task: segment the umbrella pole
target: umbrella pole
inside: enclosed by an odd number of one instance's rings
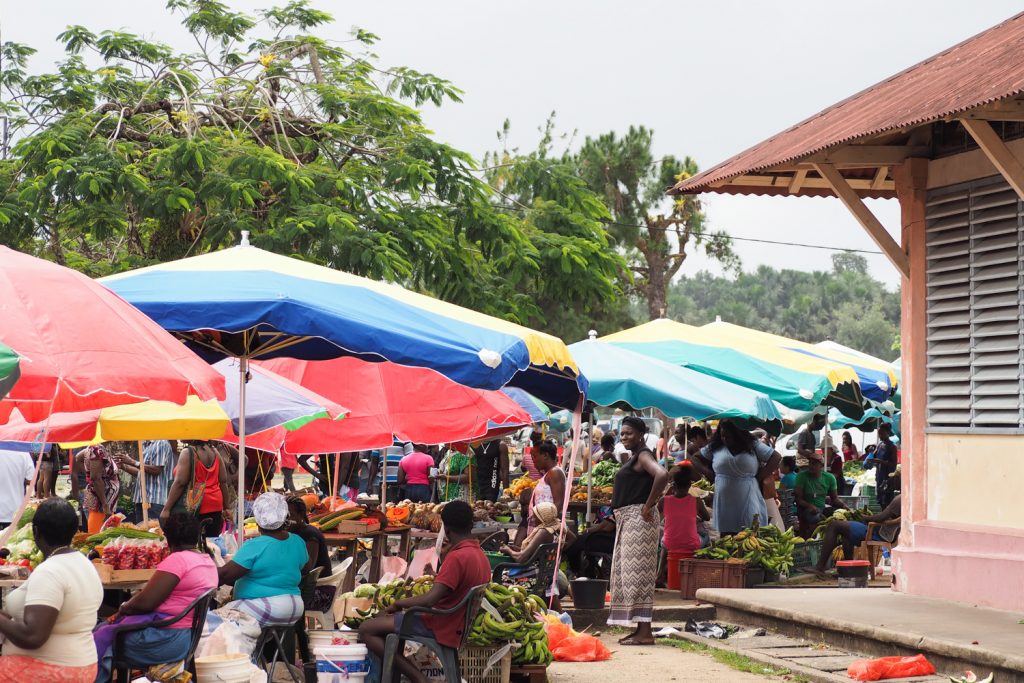
[[[332,488],[332,497],[337,498],[340,486],[339,472],[340,466],[340,459],[341,453],[339,452],[334,455],[333,481]]]
[[[146,485],[144,453],[143,441],[139,440],[137,443],[139,455],[139,469],[138,486],[141,487],[141,500],[143,525],[148,526],[149,516],[148,517],[150,505],[148,501]]]
[[[240,379],[239,394],[239,453],[237,509],[236,526],[236,533],[239,545],[244,542],[244,532],[245,476],[246,457],[245,453],[246,425],[245,421],[246,403],[246,379],[248,371],[248,357],[242,356],[239,360],[239,375]]]

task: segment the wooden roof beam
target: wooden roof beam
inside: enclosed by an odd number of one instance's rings
[[[962,119],[961,123],[974,139],[981,149],[1004,178],[1022,199],[1024,199],[1024,166],[1010,150],[988,122],[980,120],[968,119]]]
[[[930,156],[930,149],[925,146],[891,145],[846,145],[833,150],[828,150],[811,155],[799,160],[803,162],[837,164],[862,164],[870,166],[890,166],[899,164],[909,157]]]
[[[807,169],[799,169],[794,173],[788,189],[789,194],[794,194],[798,193],[806,178],[807,174]]]
[[[974,109],[955,117],[951,119],[993,121],[1024,121],[1024,101],[1016,99],[1009,99],[994,102]]]
[[[793,177],[779,174],[777,175],[745,175],[729,179],[724,179],[713,184],[712,187],[734,186],[739,187],[777,187],[786,188],[791,192],[796,192],[792,189]],[[875,186],[877,173],[876,177],[847,179],[846,181],[854,190],[895,191],[895,183],[891,180],[883,180]],[[805,175],[798,188],[832,189],[831,185],[826,179],[807,175],[805,169]],[[796,169],[797,174],[803,169]]]
[[[826,163],[815,164],[818,172],[858,221],[877,245],[886,255],[903,276],[909,278],[909,258],[861,199],[850,182],[845,179],[838,170],[831,165]]]

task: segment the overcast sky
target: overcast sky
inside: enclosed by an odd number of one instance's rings
[[[663,3],[602,0],[520,0],[502,4],[474,1],[392,2],[381,0],[343,2],[322,0],[313,4],[336,15],[337,24],[321,32],[325,37],[343,39],[354,25],[367,29],[383,38],[375,50],[385,65],[405,65],[448,78],[465,92],[464,102],[425,111],[425,119],[441,139],[478,155],[497,146],[495,134],[506,118],[512,119],[514,144],[527,149],[536,144],[537,128],[553,110],[563,131],[575,131],[581,137],[641,124],[655,130],[656,154],[692,155],[705,169],[848,96],[1019,12],[1019,2],[1000,0],[967,3],[951,0],[824,2],[818,0],[775,2],[732,1]],[[94,30],[110,28],[132,31],[187,49],[189,43],[160,0],[38,0],[27,2],[0,3],[2,39],[28,43],[41,51],[34,65],[43,68],[63,54],[54,37],[68,24],[82,24]],[[735,236],[871,250],[876,247],[836,199],[705,196],[711,226]],[[763,263],[802,269],[829,266],[831,251],[736,241],[746,270]],[[868,202],[892,234],[898,234],[898,207],[894,199]],[[898,281],[895,270],[882,255],[869,255],[872,273],[893,287]],[[230,6],[251,11],[274,3],[225,0]],[[682,272],[692,273],[710,264],[692,257]]]

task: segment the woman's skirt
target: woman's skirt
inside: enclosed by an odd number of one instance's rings
[[[291,625],[304,615],[304,607],[302,599],[299,595],[280,595],[264,598],[242,599],[225,604],[224,609],[234,609],[250,615],[258,621],[261,626],[276,625]]]
[[[40,683],[44,681],[58,683],[94,683],[97,673],[97,667],[95,663],[87,666],[75,667],[53,664],[30,657],[17,655],[5,656],[0,657],[0,679],[12,683]]]
[[[642,514],[643,505],[638,504],[615,509],[616,533],[610,580],[611,602],[608,624],[615,626],[631,626],[639,622],[651,622],[653,617],[653,602],[658,563],[659,533],[660,522],[657,510],[653,511],[653,522],[644,521]]]

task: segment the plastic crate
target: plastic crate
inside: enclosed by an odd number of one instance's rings
[[[795,544],[793,552],[793,569],[805,569],[816,565],[820,557],[822,546],[822,539],[810,540]]]
[[[484,676],[484,673],[491,658],[499,651],[499,647],[479,647],[467,646],[458,651],[462,677],[466,683],[509,683],[511,672],[511,665],[512,655],[510,650],[495,663]]]
[[[864,507],[870,507],[875,501],[875,497],[866,495],[859,495],[857,496],[839,496],[839,498],[848,508],[858,510]]]
[[[696,590],[703,588],[749,588],[764,582],[764,568],[752,568],[745,563],[729,562],[725,560],[713,560],[688,558],[680,561],[680,592],[683,599],[691,600],[695,598]]]

